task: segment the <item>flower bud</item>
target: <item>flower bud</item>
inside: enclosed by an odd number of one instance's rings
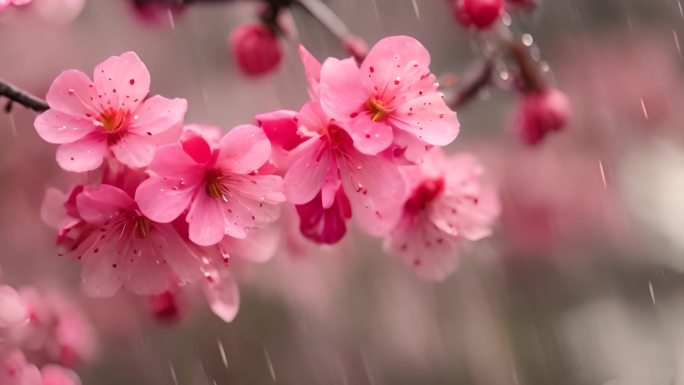
[[[280,62],[283,55],[282,49],[278,38],[273,31],[263,24],[244,24],[235,29],[230,36],[230,44],[239,67],[245,74],[256,76],[265,74],[275,69]]]
[[[558,131],[566,125],[571,113],[571,106],[568,98],[562,91],[552,88],[531,92],[524,95],[521,103],[518,107],[514,130],[521,140],[527,144],[532,145],[538,144],[549,132]]]
[[[479,29],[486,29],[492,26],[495,21],[497,20],[503,9],[503,4],[502,0],[454,0],[454,17],[466,28],[473,26]]]

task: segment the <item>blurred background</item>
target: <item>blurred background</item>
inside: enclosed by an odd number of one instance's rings
[[[517,95],[492,88],[458,111],[463,131],[447,152],[469,151],[483,159],[490,179],[498,186],[504,209],[494,236],[461,251],[459,270],[443,283],[423,282],[381,250],[381,242],[354,230],[335,248],[310,245],[293,234],[285,234],[278,256],[266,265],[236,266],[242,297],[240,314],[232,324],[223,323],[190,294],[181,297],[182,319],[174,323],[161,323],[149,314],[147,300],[122,293],[111,299],[88,299],[78,291],[80,265],[56,256],[53,231],[40,221],[40,207],[46,187],[66,188],[79,179],[60,170],[54,160],[55,146],[42,142],[33,128],[34,113],[16,104],[10,114],[0,113],[0,280],[18,287],[29,284],[65,293],[84,306],[100,337],[101,353],[97,362],[77,369],[85,384],[209,384],[393,384],[600,384],[619,385],[684,384],[684,108],[681,41],[684,36],[684,13],[678,0],[544,0],[535,14],[514,16],[512,29],[529,33],[549,79],[570,97],[574,114],[568,127],[533,149],[521,144],[509,133]],[[256,79],[239,74],[226,39],[235,26],[258,18],[255,2],[221,2],[191,5],[178,14],[163,14],[154,21],[140,19],[126,0],[70,0],[70,7],[38,9],[51,0],[38,0],[24,9],[0,13],[0,78],[42,96],[60,70],[75,68],[88,73],[104,58],[130,50],[136,51],[152,73],[151,93],[189,99],[187,123],[208,123],[227,129],[253,120],[254,114],[277,109],[298,109],[307,98],[304,74],[292,38],[278,72]],[[478,59],[478,36],[463,30],[454,20],[446,0],[328,0],[329,6],[360,36],[372,44],[387,35],[404,34],[416,37],[431,51],[433,73],[467,74]],[[345,55],[337,41],[305,12],[292,12],[299,40],[318,58]]]

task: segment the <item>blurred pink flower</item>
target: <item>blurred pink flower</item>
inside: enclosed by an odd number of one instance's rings
[[[31,3],[32,0],[0,0],[0,11],[10,6],[10,5],[19,6],[25,5]]]
[[[97,357],[99,350],[97,336],[92,324],[80,308],[62,293],[52,290],[45,294],[31,287],[25,287],[20,290],[21,297],[29,316],[27,322],[15,326],[8,331],[8,340],[25,351],[44,357],[51,362],[55,362],[71,367],[79,363],[92,361]]]
[[[145,99],[149,92],[150,78],[148,70],[135,53],[127,52],[119,56],[110,57],[95,68],[92,82],[83,72],[75,70],[64,71],[53,81],[46,98],[50,108],[35,119],[35,126],[41,138],[48,142],[60,144],[57,153],[57,161],[64,170],[77,172],[90,171],[99,167],[110,150],[119,161],[134,168],[147,166],[151,162],[157,144],[166,143],[177,138],[176,128],[180,128],[188,103],[183,99],[168,99],[158,95]]]
[[[5,385],[41,385],[41,374],[36,366],[26,361],[24,354],[19,350],[0,344],[0,384]]]
[[[406,178],[413,187],[413,192],[405,204],[401,221],[385,241],[385,248],[387,252],[398,257],[406,264],[414,269],[421,278],[433,280],[442,280],[452,273],[457,264],[456,252],[459,246],[468,241],[477,241],[491,234],[492,228],[500,213],[500,203],[494,189],[483,182],[483,168],[473,156],[466,154],[460,154],[445,158],[440,149],[433,149],[426,155],[424,163],[420,166],[408,166],[404,169]]]
[[[453,0],[454,18],[465,27],[469,27],[473,26],[479,29],[486,29],[492,26],[503,10],[503,0]]]
[[[348,132],[358,150],[364,154],[374,155],[386,149],[392,144],[394,137],[393,131],[409,133],[407,146],[446,145],[455,139],[459,131],[459,123],[456,115],[444,102],[442,93],[438,91],[434,76],[429,71],[430,57],[428,51],[415,39],[405,36],[392,36],[379,41],[371,50],[359,69],[353,59],[339,60],[331,57],[323,63],[320,75],[320,104],[325,114]]]
[[[271,152],[271,146],[263,130],[255,126],[243,125],[235,128],[223,136],[217,145],[213,146],[202,136],[191,132],[179,143],[160,147],[150,167],[153,176],[141,184],[136,193],[136,199],[143,213],[151,219],[163,223],[170,222],[188,210],[186,220],[189,224],[189,238],[198,245],[207,246],[216,244],[226,235],[237,238],[244,238],[251,229],[261,228],[279,217],[279,204],[285,200],[282,190],[282,178],[275,175],[259,175],[258,169],[268,163]]]
[[[513,129],[516,135],[525,143],[529,145],[535,145],[541,142],[549,133],[561,130],[567,123],[571,114],[571,106],[568,97],[560,90],[553,88],[523,94],[520,104],[517,108]]]
[[[268,73],[276,69],[282,58],[283,54],[280,42],[277,35],[267,26],[262,23],[251,23],[239,26],[230,34],[229,41],[235,58],[239,67],[245,74],[254,76]]]
[[[28,315],[27,310],[18,292],[10,286],[6,285],[0,285],[0,328],[4,328],[15,325],[27,320]]]
[[[71,370],[57,365],[46,365],[41,369],[42,379],[42,385],[81,385],[81,381],[77,374]]]
[[[180,320],[183,313],[178,291],[171,289],[148,297],[149,310],[156,319],[167,322],[175,322]]]

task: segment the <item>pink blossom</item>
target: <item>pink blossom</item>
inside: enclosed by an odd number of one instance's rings
[[[459,123],[455,112],[451,111],[444,101],[442,93],[438,91],[434,76],[429,71],[430,57],[428,51],[415,39],[405,36],[392,36],[379,41],[371,50],[359,69],[353,59],[340,60],[331,58],[324,62],[320,74],[320,102],[322,109],[328,117],[335,120],[338,126],[345,129],[353,140],[355,147],[364,154],[375,155],[391,146],[397,132],[409,134],[402,139],[405,147],[424,147],[428,145],[446,145],[455,139],[459,131]]]
[[[270,28],[262,23],[253,23],[249,24],[244,24],[236,28],[230,35],[229,40],[235,58],[240,69],[247,75],[262,75],[272,71],[279,65],[283,54],[281,46],[277,36]]]
[[[546,90],[533,92],[525,94],[521,103],[517,111],[517,115],[513,129],[519,138],[528,145],[535,145],[545,138],[548,133],[561,130],[566,125],[571,113],[571,108],[569,100],[565,94],[559,90],[551,88]]]
[[[440,149],[433,149],[427,155],[422,166],[408,166],[404,169],[406,178],[413,187],[412,194],[405,203],[401,221],[385,240],[385,248],[387,252],[398,257],[407,265],[413,268],[421,278],[433,280],[443,280],[456,268],[457,262],[456,253],[459,247],[466,242],[479,240],[490,235],[492,227],[500,212],[500,204],[494,190],[482,182],[483,168],[475,158],[465,153],[445,158]]]
[[[41,369],[42,379],[42,385],[81,385],[81,381],[77,374],[70,369],[55,365],[46,365]]]
[[[186,220],[189,224],[189,239],[201,246],[215,245],[226,235],[236,238],[245,238],[250,230],[260,228],[276,220],[279,215],[279,204],[285,200],[282,190],[282,177],[258,173],[260,168],[268,163],[271,153],[271,146],[263,130],[255,126],[243,125],[235,128],[222,137],[217,144],[210,143],[202,136],[189,131],[179,143],[160,147],[149,169],[154,175],[140,185],[136,193],[136,199],[143,213],[151,219],[163,223],[171,222],[188,210]]]
[[[503,10],[503,0],[454,0],[454,16],[463,26],[468,27],[473,26],[479,29],[486,29],[492,26]]]
[[[0,344],[0,384],[5,385],[41,385],[41,374],[36,366],[26,361],[24,354],[20,351]]]
[[[6,285],[0,285],[0,328],[16,325],[27,320],[28,313],[26,308],[16,290],[10,286]]]
[[[20,290],[21,297],[29,316],[28,321],[12,328],[8,332],[8,340],[25,351],[42,356],[53,362],[58,362],[63,365],[72,366],[78,363],[91,361],[95,359],[98,353],[98,343],[95,331],[92,324],[79,307],[65,296],[57,291],[51,289],[46,295],[29,286]]]
[[[306,231],[311,239],[339,239],[344,232],[344,228],[339,224],[349,217],[349,204],[352,213],[361,227],[370,234],[381,235],[389,231],[397,220],[406,189],[396,165],[392,161],[380,156],[366,155],[356,149],[349,134],[326,117],[317,102],[313,101],[306,104],[298,113],[299,133],[310,138],[291,152],[295,160],[284,178],[285,193],[289,201],[297,205],[309,204],[320,194],[320,210],[332,209],[325,213],[319,210],[318,214],[309,213],[311,207],[298,208],[303,226],[308,222],[310,231]],[[319,215],[323,221],[313,227],[317,220],[311,221]],[[314,235],[317,229],[319,235]]]
[[[90,295],[104,297],[113,295],[121,286],[134,293],[144,295],[150,295],[166,291],[172,283],[185,283],[193,281],[201,276],[200,259],[191,245],[181,237],[171,224],[163,223],[156,223],[143,215],[130,195],[121,189],[111,185],[104,184],[97,187],[86,187],[75,198],[78,218],[77,224],[63,230],[66,244],[71,245],[64,253],[74,257],[83,263],[82,277],[84,290]]]
[[[295,204],[300,218],[300,229],[306,237],[320,243],[336,243],[346,232],[346,222],[354,213],[365,230],[372,234],[383,234],[391,228],[398,218],[399,208],[406,192],[397,168],[392,161],[380,156],[366,155],[356,149],[349,134],[326,115],[318,102],[321,91],[319,82],[321,65],[300,45],[300,53],[308,82],[309,93],[313,100],[305,104],[294,119],[279,119],[283,112],[260,115],[259,121],[273,133],[277,132],[275,144],[285,143],[281,138],[288,138],[290,162],[284,180],[285,193],[289,201]]]
[[[32,0],[0,0],[0,11],[10,6],[10,5],[19,6],[25,5],[31,3]]]
[[[64,170],[76,172],[90,171],[98,168],[110,151],[120,162],[135,168],[147,166],[151,162],[157,145],[176,140],[188,103],[183,99],[168,99],[157,95],[146,99],[149,92],[150,76],[146,67],[134,52],[127,52],[119,56],[110,57],[95,68],[92,82],[85,73],[75,70],[63,71],[53,82],[46,96],[50,109],[35,118],[35,126],[41,138],[50,143],[60,144],[57,153],[57,161]]]

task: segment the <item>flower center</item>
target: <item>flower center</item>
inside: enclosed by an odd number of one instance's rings
[[[150,233],[152,229],[152,224],[147,218],[142,216],[138,216],[135,220],[134,225],[134,232],[139,238],[143,239],[147,237]]]
[[[367,103],[367,107],[371,114],[371,119],[374,121],[378,121],[384,119],[388,115],[388,111],[382,103],[382,102],[375,98],[376,97],[371,97]]]
[[[436,179],[426,180],[419,185],[412,193],[405,205],[405,209],[413,213],[417,213],[426,209],[427,205],[437,198],[444,189],[444,178],[438,178]]]
[[[128,111],[110,108],[105,110],[96,121],[95,124],[100,126],[104,132],[109,133],[115,132],[121,129],[127,120],[129,115]]]
[[[222,177],[221,173],[215,170],[211,170],[205,174],[205,188],[206,192],[210,197],[215,198],[219,198],[225,202],[228,202],[228,191],[221,181]]]

